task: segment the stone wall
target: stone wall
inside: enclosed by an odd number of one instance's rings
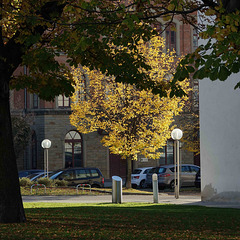
[[[32,128],[35,132],[37,137],[37,168],[43,169],[44,161],[44,152],[41,146],[41,142],[45,139],[49,139],[52,143],[51,147],[48,151],[49,166],[49,170],[54,170],[66,167],[65,166],[65,137],[68,132],[72,130],[77,130],[70,124],[69,117],[70,111],[54,110],[45,110],[43,111],[35,111],[34,124],[33,122]],[[96,132],[88,134],[82,135],[83,157],[83,167],[98,167],[102,172],[105,177],[109,177],[109,158],[108,149],[101,144],[101,136]],[[32,160],[28,159],[28,163]],[[28,157],[30,158],[30,153]]]

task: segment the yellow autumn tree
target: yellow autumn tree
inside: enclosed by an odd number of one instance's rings
[[[171,128],[175,116],[181,112],[188,97],[163,97],[153,94],[151,90],[140,90],[134,85],[120,83],[115,81],[114,76],[108,76],[103,74],[97,70],[91,70],[84,67],[74,68],[75,92],[72,98],[72,113],[70,117],[71,124],[75,126],[80,132],[85,133],[93,132],[100,129],[108,133],[102,137],[102,144],[108,147],[111,153],[121,155],[123,159],[126,159],[128,168],[127,173],[126,187],[131,187],[131,160],[137,160],[137,155],[140,154],[150,158],[155,158],[159,157],[160,153],[159,149],[165,146],[167,139],[170,138]],[[138,41],[138,47],[141,51],[143,56],[151,67],[148,73],[150,78],[156,82],[167,88],[171,81],[171,77],[176,65],[176,59],[175,52],[165,52],[164,39],[158,36],[153,38],[147,45]],[[187,80],[179,83],[187,94],[189,85]]]

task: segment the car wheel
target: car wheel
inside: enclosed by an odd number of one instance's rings
[[[175,181],[173,179],[170,184],[170,189],[174,189],[175,187]]]
[[[140,183],[140,188],[145,188],[145,180],[142,180]]]
[[[132,188],[135,189],[137,188],[137,185],[136,184],[132,184]]]

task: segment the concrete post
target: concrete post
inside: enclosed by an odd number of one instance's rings
[[[154,203],[158,203],[158,176],[155,172],[152,176],[152,180],[153,192],[153,201]]]

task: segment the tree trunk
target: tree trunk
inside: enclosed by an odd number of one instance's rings
[[[12,130],[10,113],[9,94],[9,79],[4,79],[4,75],[2,71],[1,76],[0,83],[0,223],[18,223],[23,222],[26,220],[21,197],[19,182],[17,166],[16,159],[14,151],[12,135]]]
[[[16,159],[14,151],[12,133],[9,98],[9,85],[10,79],[13,73],[22,62],[22,56],[25,55],[26,47],[30,48],[31,46],[25,44],[17,41],[21,31],[28,29],[29,24],[23,22],[20,28],[15,33],[11,39],[9,39],[4,45],[3,37],[0,31],[0,56],[1,54],[0,63],[0,223],[17,223],[26,221],[22,201],[20,190],[19,182]],[[42,7],[40,13],[48,22],[52,18],[60,17],[64,8],[66,3],[59,5],[57,0],[52,0],[54,1],[46,2]],[[42,35],[50,26],[43,21],[43,24],[36,24],[32,30],[32,24],[31,26],[33,37],[39,34]]]
[[[133,158],[129,157],[127,159],[127,172],[126,183],[126,187],[127,189],[131,188],[131,181],[132,167],[132,159]]]

